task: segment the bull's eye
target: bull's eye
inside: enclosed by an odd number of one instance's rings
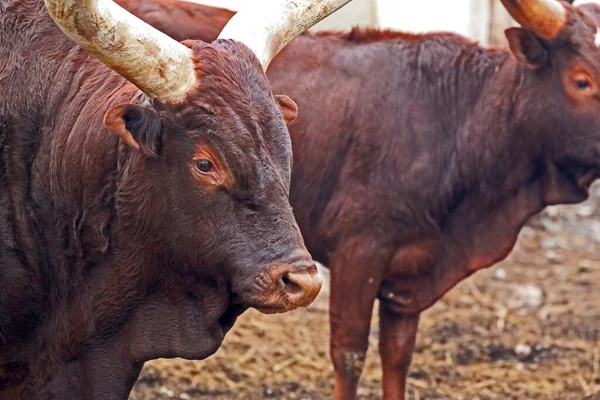
[[[211,161],[205,159],[201,159],[196,162],[196,167],[199,171],[204,172],[209,172],[213,169],[213,165]]]
[[[587,72],[583,71],[576,71],[572,76],[572,84],[575,90],[586,95],[591,95],[595,90],[595,86],[591,76]]]
[[[586,89],[590,87],[590,82],[586,79],[576,79],[575,82],[575,84],[577,88],[582,90]]]
[[[598,76],[597,74],[588,73],[587,67],[576,65],[565,75],[563,75],[563,80],[565,91],[570,100],[581,106],[585,105],[590,106],[597,107],[600,91]]]

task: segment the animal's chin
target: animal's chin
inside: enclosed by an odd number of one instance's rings
[[[581,202],[587,199],[589,195],[589,189],[591,185],[600,175],[600,168],[595,164],[589,163],[585,163],[567,159],[567,160],[549,165],[548,171],[550,180],[546,186],[545,199],[546,205],[563,204],[572,204]]]
[[[278,296],[276,300],[272,299],[266,302],[260,301],[253,296],[246,296],[244,299],[243,304],[245,308],[253,308],[260,312],[264,314],[276,314],[285,313],[294,309],[298,308],[285,299]],[[238,302],[239,297],[234,295],[233,303]]]
[[[282,307],[265,308],[263,307],[252,307],[254,308],[258,311],[264,314],[270,315],[271,314],[279,314],[294,310],[297,307],[286,307],[288,308]]]
[[[233,326],[238,317],[249,308],[246,305],[238,303],[232,303],[225,312],[219,319],[219,323],[223,332],[224,336]]]
[[[595,167],[586,170],[579,173],[576,180],[578,188],[583,191],[587,194],[589,194],[589,189],[593,182],[600,177],[600,168]]]

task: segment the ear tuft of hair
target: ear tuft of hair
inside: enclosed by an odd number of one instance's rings
[[[161,125],[160,118],[155,110],[149,107],[137,106],[132,106],[126,110],[122,116],[125,123],[125,128],[130,132],[134,139],[138,144],[142,153],[149,157],[156,158],[159,156],[161,145]]]

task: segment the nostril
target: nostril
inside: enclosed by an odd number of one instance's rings
[[[302,290],[300,286],[296,283],[292,281],[288,275],[287,274],[282,277],[282,281],[285,287],[285,289],[288,293],[293,294],[297,294],[301,292],[302,292]]]

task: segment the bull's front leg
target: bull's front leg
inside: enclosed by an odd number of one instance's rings
[[[379,350],[382,363],[383,375],[383,386],[384,400],[404,400],[405,398],[407,376],[409,369],[415,345],[418,323],[420,314],[399,314],[389,309],[384,303],[380,303],[379,309],[380,321],[380,333]]]
[[[356,400],[358,383],[363,369],[367,351],[373,305],[378,292],[385,264],[382,258],[382,249],[375,243],[367,244],[364,239],[346,241],[330,262],[331,272],[330,316],[331,332],[331,346],[330,353],[334,365],[335,377],[335,385],[334,396],[335,400]]]
[[[438,246],[437,241],[422,239],[407,243],[398,248],[393,257],[386,274],[379,297],[380,332],[379,349],[383,373],[383,386],[384,400],[405,400],[406,381],[414,349],[420,313],[428,305],[432,303],[437,291],[432,279]]]

